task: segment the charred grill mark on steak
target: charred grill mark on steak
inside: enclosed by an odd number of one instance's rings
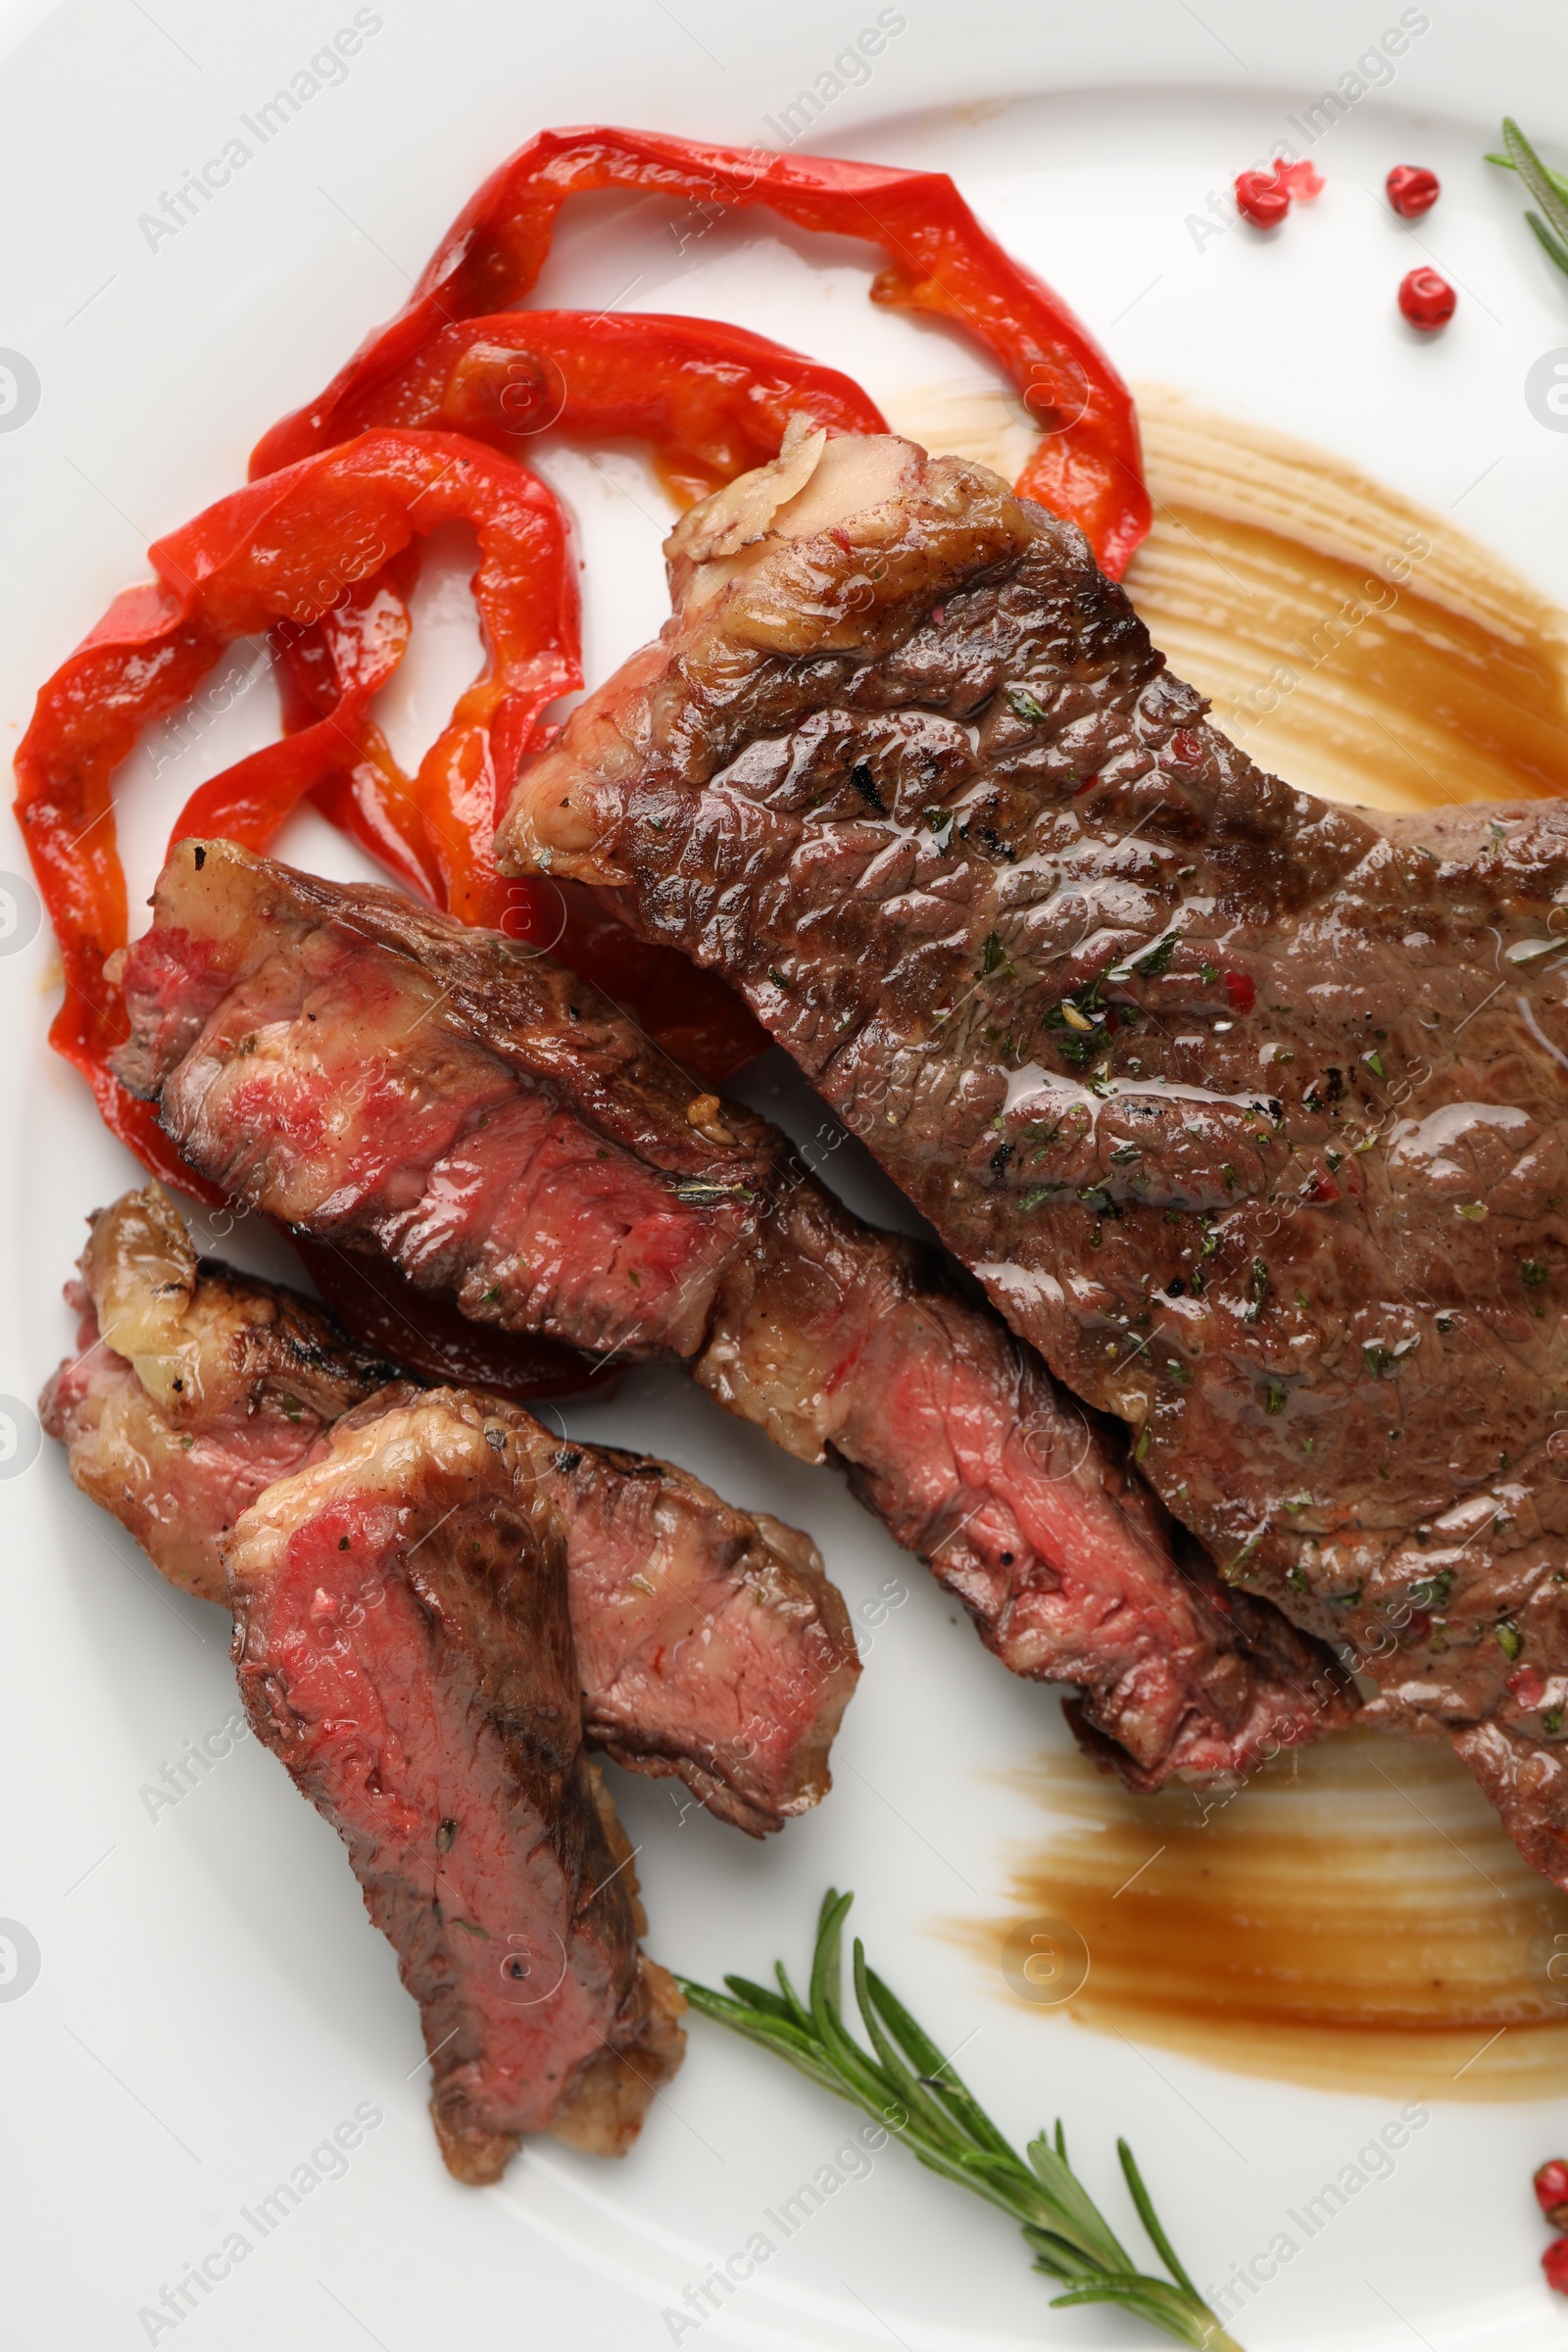
[[[650,2100],[682,2057],[681,1999],[670,1978],[642,1956],[630,1855],[584,1752],[564,1544],[552,1513],[528,1507],[529,1455],[516,1453],[513,1411],[498,1423],[479,1397],[438,1391],[361,1422],[340,1423],[321,1461],[271,1487],[242,1517],[228,1545],[239,1686],[252,1726],[345,1841],[371,1919],[394,1943],[404,1984],[418,2003],[433,2079],[431,2113],[448,2170],[469,2183],[496,2180],[522,2134],[549,2130],[601,2154],[625,2151]]]
[[[1568,1012],[1556,939],[1568,900],[1568,812],[1554,803],[1395,819],[1326,805],[1258,770],[1205,719],[1201,698],[1168,673],[1123,593],[1100,576],[1080,536],[985,472],[905,447],[898,493],[861,514],[817,496],[810,536],[767,536],[722,569],[675,562],[676,613],[662,637],[574,713],[563,738],[523,775],[504,836],[514,859],[616,887],[631,920],[726,974],[1064,1382],[1137,1430],[1142,1468],[1234,1584],[1270,1596],[1376,1675],[1381,1722],[1453,1737],[1531,1860],[1568,1885],[1568,1487],[1552,1451],[1568,1414]],[[940,786],[913,772],[908,750],[933,737],[948,746]],[[847,783],[858,762],[878,776],[884,822]],[[859,582],[875,569],[892,584],[867,606]]]
[[[677,1775],[712,1812],[759,1836],[817,1803],[830,1785],[828,1753],[859,1670],[845,1607],[809,1540],[766,1515],[739,1512],[683,1470],[631,1452],[580,1444],[567,1447],[523,1410],[488,1397],[486,1425],[525,1467],[530,1507],[550,1515],[564,1548],[586,1732],[627,1767],[657,1776]],[[197,1257],[174,1205],[155,1183],[96,1216],[74,1297],[83,1318],[77,1356],[60,1367],[41,1399],[45,1428],[68,1446],[74,1481],[123,1522],[172,1583],[226,1605],[223,1544],[244,1508],[321,1453],[330,1432],[369,1426],[416,1396],[395,1366],[357,1353],[312,1301]]]
[[[226,843],[177,848],[158,885],[155,927],[127,956],[124,976],[133,1028],[121,1070],[158,1102],[161,1122],[201,1171],[308,1231],[383,1249],[413,1279],[454,1286],[464,1305],[513,1328],[548,1328],[575,1344],[677,1357],[721,1400],[806,1459],[839,1458],[900,1542],[924,1555],[974,1615],[988,1643],[1016,1671],[1081,1684],[1089,1716],[1141,1782],[1243,1766],[1264,1745],[1309,1738],[1344,1715],[1345,1695],[1311,1642],[1261,1651],[1172,1566],[1160,1515],[1120,1456],[991,1316],[958,1298],[918,1252],[863,1229],[790,1158],[782,1138],[748,1111],[702,1097],[603,998],[549,963],[376,890],[348,890],[288,872]]]

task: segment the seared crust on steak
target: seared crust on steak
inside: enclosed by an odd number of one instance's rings
[[[484,1397],[485,1427],[505,1431],[532,1508],[549,1515],[564,1546],[586,1732],[632,1770],[679,1777],[716,1815],[760,1836],[814,1805],[829,1788],[828,1751],[860,1670],[845,1607],[810,1540],[769,1517],[736,1510],[684,1470],[629,1451],[562,1441],[522,1409]],[[78,1355],[58,1370],[41,1400],[45,1427],[68,1446],[74,1481],[122,1521],[173,1583],[222,1604],[229,1598],[221,1546],[237,1517],[276,1481],[319,1457],[330,1430],[366,1429],[418,1394],[392,1366],[358,1354],[314,1302],[196,1256],[177,1210],[153,1183],[95,1216],[75,1295],[83,1315]]]
[[[227,1604],[220,1544],[240,1514],[270,1483],[305,1465],[338,1416],[399,1376],[398,1367],[354,1347],[320,1309],[296,1294],[198,1256],[176,1208],[161,1186],[152,1182],[92,1218],[89,1241],[68,1298],[80,1315],[76,1355],[57,1368],[39,1399],[43,1427],[69,1448],[73,1481],[123,1524],[169,1581],[203,1599]]]
[[[1232,1582],[1272,1598],[1377,1677],[1375,1721],[1455,1740],[1532,1862],[1568,1885],[1568,1493],[1558,1425],[1568,1419],[1568,1013],[1558,943],[1568,923],[1568,808],[1552,803],[1396,819],[1326,805],[1260,771],[1205,720],[1202,699],[1168,673],[1123,592],[1100,575],[1081,537],[984,471],[900,445],[896,489],[868,511],[847,512],[824,477],[799,537],[787,504],[761,538],[713,566],[671,547],[679,609],[662,637],[573,714],[562,739],[523,775],[505,835],[514,858],[613,885],[641,929],[724,972],[1065,1383],[1137,1430],[1141,1467]]]
[[[633,1878],[624,1841],[607,1833],[603,1792],[584,1753],[564,1545],[553,1510],[530,1502],[532,1464],[512,1418],[460,1392],[435,1392],[334,1432],[325,1459],[271,1488],[241,1519],[227,1546],[240,1689],[252,1726],[345,1840],[371,1918],[395,1945],[404,1983],[418,2003],[434,2083],[431,2112],[448,2169],[469,2183],[495,2180],[521,2134],[562,2127],[574,2144],[617,2155],[634,2139],[651,2097],[681,2061],[680,1995],[667,1976],[639,1954]]]
[[[382,1250],[416,1281],[437,1281],[503,1325],[686,1361],[714,1396],[807,1460],[839,1459],[901,1543],[929,1559],[1010,1668],[1081,1686],[1088,1717],[1140,1781],[1243,1768],[1266,1747],[1310,1738],[1346,1714],[1344,1680],[1314,1644],[1283,1633],[1261,1650],[1172,1565],[1160,1513],[1124,1459],[1004,1331],[921,1251],[862,1227],[794,1160],[783,1138],[750,1112],[695,1091],[604,998],[548,962],[378,890],[350,890],[291,873],[226,842],[179,844],[159,881],[154,927],[128,954],[123,971],[133,1034],[119,1066],[158,1101],[160,1121],[202,1172],[309,1231]]]

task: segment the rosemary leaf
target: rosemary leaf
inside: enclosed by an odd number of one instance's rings
[[[1029,2142],[1025,2159],[1010,2145],[929,2036],[867,1963],[858,1938],[854,1943],[851,1983],[869,2050],[851,2033],[843,2012],[843,1927],[854,1897],[829,1888],[819,1914],[807,2002],[801,1999],[781,1963],[776,1965],[777,1992],[738,1976],[726,1977],[727,1993],[682,1979],[681,1986],[692,2008],[773,2052],[818,2084],[859,2106],[925,2166],[999,2207],[1017,2223],[1039,2269],[1064,2285],[1054,2308],[1107,2301],[1199,2352],[1242,2352],[1200,2296],[1163,2230],[1130,2149],[1119,2139],[1118,2152],[1132,2202],[1169,2277],[1140,2273],[1070,2166],[1062,2125]]]
[[[724,1982],[739,2004],[776,2016],[782,2023],[801,2023],[790,2004],[783,1996],[741,1977],[728,1975]]]
[[[1534,148],[1511,118],[1505,118],[1502,124],[1505,147],[1515,170],[1539,204],[1548,225],[1560,239],[1568,239],[1568,204]]]
[[[1143,2225],[1165,2265],[1179,2285],[1193,2298],[1198,2299],[1198,2289],[1180,2262],[1157,2217],[1129,2144],[1123,2137],[1118,2137],[1117,2150],[1123,2173]]]
[[[1009,2161],[1016,2161],[1008,2144],[935,2046],[876,1974],[867,1968],[863,1975],[873,2003],[911,2059],[923,2069],[923,2079],[930,2084],[940,2084],[943,2094],[976,2144]],[[868,2031],[872,2021],[867,2014]]]
[[[1537,214],[1528,210],[1525,216],[1527,223],[1549,258],[1559,270],[1568,275],[1568,247],[1547,227]]]
[[[1517,172],[1541,207],[1544,220],[1534,211],[1526,211],[1526,222],[1548,257],[1558,269],[1568,275],[1568,176],[1547,168],[1513,119],[1505,117],[1502,126],[1506,153],[1486,155],[1486,161]]]
[[[1554,172],[1548,163],[1543,163],[1543,171],[1563,200],[1568,206],[1568,172]],[[1505,172],[1514,172],[1516,166],[1511,155],[1484,155],[1480,162],[1500,164]]]
[[[1565,202],[1568,202],[1568,175],[1557,172],[1541,162],[1540,169]],[[1512,157],[1506,154],[1489,153],[1482,158],[1486,162],[1513,172],[1516,168]]]

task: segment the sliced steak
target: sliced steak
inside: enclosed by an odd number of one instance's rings
[[[816,1803],[829,1788],[828,1752],[860,1669],[843,1601],[809,1540],[766,1515],[737,1511],[682,1469],[629,1452],[562,1441],[523,1410],[489,1397],[474,1401],[525,1469],[530,1506],[550,1512],[564,1547],[586,1730],[622,1763],[653,1776],[677,1775],[717,1815],[759,1836]],[[276,1481],[320,1457],[331,1429],[368,1426],[417,1394],[394,1366],[356,1356],[318,1307],[280,1289],[196,1257],[176,1209],[156,1183],[96,1216],[74,1295],[83,1316],[77,1356],[60,1367],[40,1402],[45,1428],[68,1446],[74,1481],[122,1521],[171,1580],[210,1600],[229,1600],[222,1549],[236,1519]]]
[[[1121,1434],[1065,1399],[1034,1352],[949,1284],[925,1249],[866,1228],[818,1184],[804,1180],[783,1191],[760,1247],[736,1262],[695,1376],[718,1397],[805,1459],[839,1461],[856,1493],[965,1605],[989,1647],[1015,1673],[1077,1685],[1085,1695],[1068,1710],[1075,1729],[1136,1788],[1237,1770],[1346,1722],[1354,1698],[1330,1650],[1302,1638],[1266,1603],[1246,1608],[1206,1572],[1196,1580],[1172,1561],[1165,1514],[1131,1467]]]
[[[357,1349],[310,1300],[213,1260],[199,1260],[177,1210],[161,1185],[151,1183],[96,1215],[69,1299],[80,1316],[76,1355],[61,1364],[39,1398],[44,1428],[69,1447],[73,1481],[124,1525],[170,1582],[204,1599],[227,1604],[220,1543],[242,1511],[274,1482],[306,1465],[342,1413],[401,1376],[397,1366]]]
[[[664,1972],[642,1957],[631,1855],[584,1749],[564,1544],[552,1511],[529,1507],[530,1459],[511,1426],[460,1392],[436,1392],[334,1432],[325,1458],[274,1486],[242,1516],[227,1545],[240,1689],[252,1727],[345,1841],[370,1916],[395,1946],[404,1983],[418,2003],[434,2082],[431,2112],[447,2168],[466,2182],[494,2180],[522,2134],[547,2131],[601,2154],[622,2153],[683,2053],[679,1993]]]
[[[676,613],[662,637],[585,704],[522,780],[503,838],[513,859],[612,886],[643,930],[725,973],[1062,1381],[1135,1429],[1142,1469],[1233,1583],[1269,1596],[1377,1676],[1376,1721],[1413,1732],[1449,1732],[1533,1862],[1568,1884],[1568,1009],[1559,945],[1568,898],[1568,813],[1559,803],[1396,818],[1326,805],[1258,770],[1205,719],[1202,699],[1167,673],[1125,595],[1098,572],[1080,536],[985,472],[892,440],[828,446],[814,479],[767,518],[745,484],[754,536],[732,554],[725,495],[687,515],[670,544]]]
[[[127,956],[123,977],[135,1000],[134,1032],[119,1062],[127,1085],[159,1098],[161,1117],[191,1162],[220,1185],[318,1238],[385,1252],[416,1286],[449,1295],[474,1319],[541,1331],[600,1352],[689,1354],[702,1340],[719,1275],[742,1238],[754,1231],[775,1140],[760,1124],[721,1146],[688,1123],[691,1081],[586,983],[530,948],[434,915],[389,890],[343,891],[221,843],[180,844],[159,880],[155,927]]]
[[[861,1670],[845,1605],[812,1541],[767,1514],[740,1512],[675,1465],[615,1448],[561,1444],[514,1406],[508,1419],[528,1430],[542,1487],[565,1531],[572,1613],[588,1732],[619,1762],[646,1775],[678,1777],[714,1813],[759,1836],[817,1804],[830,1788],[829,1751]]]
[[[1160,1512],[1125,1459],[995,1317],[960,1295],[927,1252],[862,1227],[794,1160],[782,1137],[751,1113],[701,1093],[603,998],[548,961],[376,889],[350,890],[291,872],[221,841],[179,845],[158,883],[153,929],[127,954],[123,974],[133,1032],[119,1063],[194,1167],[307,1232],[383,1250],[412,1278],[453,1289],[468,1312],[578,1344],[686,1361],[702,1384],[805,1460],[841,1459],[899,1541],[930,1560],[1009,1667],[1081,1686],[1087,1715],[1140,1783],[1243,1766],[1264,1747],[1309,1738],[1346,1713],[1343,1681],[1324,1652],[1274,1625],[1266,1638],[1175,1568]]]

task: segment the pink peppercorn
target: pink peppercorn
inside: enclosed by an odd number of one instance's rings
[[[1386,190],[1391,208],[1401,218],[1414,219],[1429,211],[1441,192],[1441,184],[1436,174],[1427,168],[1401,165],[1394,168],[1387,175]]]
[[[1271,228],[1283,221],[1290,208],[1291,196],[1289,188],[1281,184],[1275,172],[1248,172],[1239,174],[1235,182],[1235,198],[1240,214],[1256,227]]]
[[[1453,288],[1431,267],[1422,267],[1408,272],[1399,284],[1397,298],[1400,312],[1409,323],[1424,331],[1433,331],[1445,325],[1453,316],[1456,306],[1456,296]]]

